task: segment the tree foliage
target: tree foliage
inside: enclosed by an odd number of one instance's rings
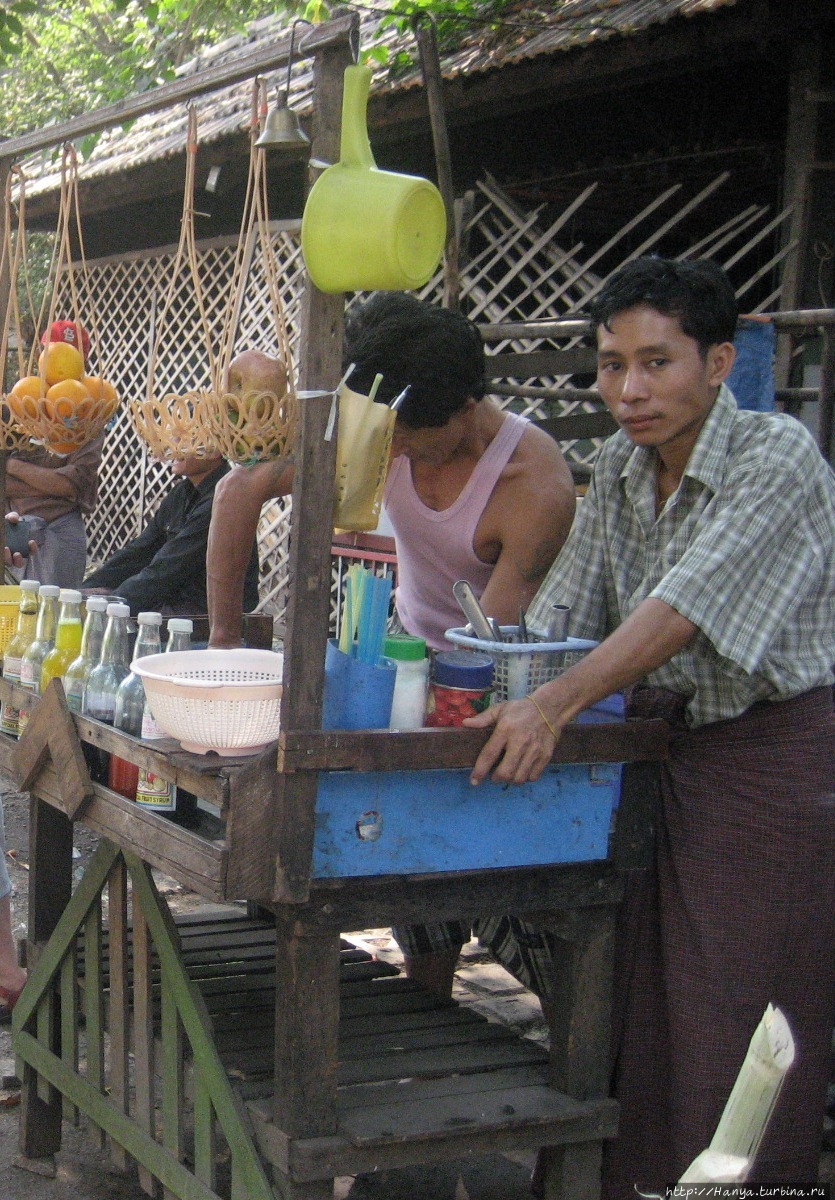
[[[337,0],[225,0],[73,0],[0,0],[0,128],[10,137],[111,103],[169,80],[180,65],[200,50],[246,28],[256,18],[282,12],[316,22],[327,19],[340,5]],[[473,29],[500,17],[506,10],[527,9],[532,0],[366,0],[357,7],[382,13],[381,30],[394,23],[405,33],[418,20],[433,18],[442,48],[451,48]],[[363,52],[393,69],[415,65],[409,49],[393,56],[379,43],[366,46]]]
[[[234,0],[76,0],[71,6],[64,0],[39,0],[38,5],[24,0],[0,10],[0,126],[8,137],[111,103],[169,80],[178,66],[201,49],[245,28],[253,20],[285,6],[290,12],[296,7],[291,0],[284,6],[274,0],[250,0],[245,6]]]

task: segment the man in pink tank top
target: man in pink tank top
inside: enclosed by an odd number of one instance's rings
[[[505,624],[516,623],[520,606],[527,607],[570,531],[576,498],[570,471],[553,439],[527,420],[504,412],[485,396],[485,353],[477,326],[459,314],[399,293],[380,293],[348,314],[344,361],[355,365],[348,382],[353,390],[368,395],[377,374],[383,375],[374,399],[386,405],[405,391],[397,416],[384,502],[395,532],[399,582],[396,607],[404,628],[436,649],[444,647],[444,630],[464,622],[451,590],[455,579],[469,578],[488,615]],[[292,491],[293,468],[282,460],[233,469],[217,486],[208,544],[207,573],[212,646],[240,645],[244,559],[241,548],[251,545],[263,503]],[[461,942],[469,937],[469,928],[456,923],[398,931],[410,976],[448,995]],[[525,970],[525,954],[503,929],[502,946],[513,943],[513,951],[500,956],[529,986],[539,989],[535,972]]]

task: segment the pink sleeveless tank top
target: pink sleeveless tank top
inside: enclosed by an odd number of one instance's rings
[[[445,629],[463,626],[466,621],[452,593],[452,584],[459,579],[468,579],[479,598],[485,589],[493,570],[493,564],[482,562],[472,549],[475,531],[502,471],[511,457],[528,425],[527,419],[508,412],[497,434],[487,448],[459,496],[449,508],[438,512],[423,504],[414,487],[409,459],[403,455],[396,458],[389,469],[384,495],[386,510],[395,533],[398,559],[397,611],[404,628],[411,634],[422,637],[435,649],[451,648],[444,638]]]

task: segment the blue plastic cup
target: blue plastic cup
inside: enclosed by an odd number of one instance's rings
[[[322,729],[361,729],[388,728],[390,720],[396,674],[396,663],[382,656],[376,664],[365,663],[340,651],[335,640],[330,639],[326,650]]]

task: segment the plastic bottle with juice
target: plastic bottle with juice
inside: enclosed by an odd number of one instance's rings
[[[58,600],[61,589],[54,585],[41,584],[39,588],[39,602],[35,638],[24,651],[21,658],[20,685],[36,695],[40,693],[40,683],[43,661],[54,645],[58,618]],[[18,720],[18,732],[21,737],[30,719],[30,711],[21,709]]]
[[[37,621],[39,581],[26,579],[20,582],[21,595],[16,629],[4,650],[2,674],[4,678],[14,683],[19,683],[22,654],[34,639]],[[18,736],[19,710],[12,701],[4,701],[0,710],[0,731],[16,738]]]
[[[117,689],[114,713],[114,727],[136,738],[141,736],[145,699],[144,687],[141,677],[132,671],[122,681]],[[141,612],[137,616],[138,632],[134,649],[134,659],[161,653],[160,630],[162,615],[154,612]],[[108,786],[128,799],[135,800],[140,769],[137,765],[116,755],[111,755],[108,774]]]
[[[61,589],[59,597],[60,608],[54,646],[44,658],[41,670],[40,691],[42,695],[52,678],[63,678],[70,663],[76,659],[80,651],[82,635],[81,606],[82,596],[79,591],[71,589]]]

